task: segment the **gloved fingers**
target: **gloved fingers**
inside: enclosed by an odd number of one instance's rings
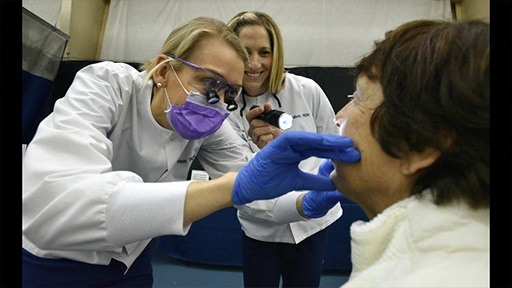
[[[334,169],[334,165],[330,159],[323,159],[320,164],[319,167],[317,175],[324,176],[329,176],[330,174]]]
[[[340,151],[336,156],[331,158],[336,160],[349,163],[353,163],[357,162],[361,159],[361,155],[359,151],[357,149],[353,148],[347,148],[347,149]]]
[[[284,143],[280,143],[276,145],[285,145],[281,148],[288,148],[300,154],[303,160],[313,156],[321,158],[327,158],[334,159],[345,162],[357,162],[360,158],[360,152],[353,148],[353,140],[347,137],[338,135],[317,133],[306,131],[285,131],[277,140],[284,137]]]
[[[273,144],[276,150],[285,149],[292,149],[295,151],[300,152],[304,150],[309,150],[312,148],[317,148],[321,150],[344,149],[349,148],[353,146],[353,142],[350,138],[338,135],[330,134],[324,134],[306,131],[291,131],[289,130],[282,133],[280,137],[273,142]],[[308,155],[312,157],[317,155]]]
[[[319,193],[324,193],[324,199],[329,203],[332,205],[333,205],[338,202],[339,202],[344,199],[343,195],[337,190],[333,190],[335,191],[316,192]]]
[[[301,184],[296,185],[299,187],[295,187],[291,190],[305,190],[326,191],[331,191],[336,189],[333,183],[330,178],[325,176],[321,176],[301,171],[299,176],[300,180]]]
[[[336,191],[310,191],[305,194],[302,199],[302,211],[305,216],[311,218],[316,218],[323,217],[331,209],[342,199],[341,195],[342,194],[335,190]]]
[[[299,151],[303,159],[305,159],[314,156],[320,158],[327,158],[344,162],[350,163],[354,163],[360,160],[361,156],[360,152],[353,148],[326,147],[328,148],[322,147],[316,147],[314,148],[310,148]]]
[[[360,152],[352,148],[353,142],[350,138],[342,136],[330,134],[325,134],[303,131],[284,131],[279,137],[268,144],[265,148],[258,152],[260,158],[266,158],[275,164],[294,164],[313,156],[320,158],[329,158],[345,162],[357,162],[360,158]]]

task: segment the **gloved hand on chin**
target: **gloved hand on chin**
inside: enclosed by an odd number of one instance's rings
[[[353,141],[349,138],[343,136],[302,131],[286,131],[256,154],[254,158],[238,172],[234,185],[232,200],[235,205],[242,205],[253,201],[275,198],[294,190],[304,190],[331,191],[336,189],[329,176],[310,174],[299,169],[299,162],[313,156],[320,158],[334,159],[339,161],[352,163],[360,160],[360,153],[353,148]]]
[[[302,199],[302,209],[303,215],[309,218],[318,218],[322,217],[332,208],[340,201],[344,198],[342,194],[337,190],[331,191],[310,191],[305,194]],[[328,177],[334,169],[334,165],[330,159],[323,159],[319,167],[317,175],[321,176]]]

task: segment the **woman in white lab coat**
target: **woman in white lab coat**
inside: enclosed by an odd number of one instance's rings
[[[88,66],[79,71],[65,96],[56,102],[53,113],[42,121],[34,138],[28,146],[24,160],[23,225],[23,248],[32,255],[45,259],[62,258],[95,265],[114,265],[121,261],[123,272],[150,254],[144,250],[152,237],[164,234],[186,235],[191,223],[208,212],[188,213],[187,205],[196,205],[205,209],[215,203],[203,199],[201,204],[193,204],[186,193],[189,182],[184,182],[192,162],[197,156],[213,178],[246,164],[247,158],[238,137],[224,120],[227,115],[225,97],[238,92],[241,82],[245,52],[234,35],[228,33],[225,26],[211,19],[201,18],[186,23],[174,30],[167,39],[160,54],[145,65],[142,73],[125,63],[101,62]],[[187,91],[206,93],[207,88],[224,89],[218,96],[223,100],[211,105],[200,102],[203,97],[193,94],[188,96]],[[192,109],[208,109],[212,117],[202,117],[191,113]],[[205,78],[223,80],[214,85],[204,82]],[[63,270],[63,274],[72,278],[72,271]],[[204,68],[191,67],[184,59]],[[135,273],[135,269],[128,269],[127,273]],[[90,282],[91,287],[101,283]]]
[[[325,93],[314,80],[287,72],[284,68],[284,47],[280,30],[272,17],[266,13],[259,11],[242,11],[232,17],[228,24],[236,33],[247,50],[249,59],[246,63],[243,81],[244,89],[236,99],[239,109],[230,114],[228,121],[243,140],[247,142],[253,152],[257,152],[281,134],[282,130],[259,120],[250,122],[245,118],[252,107],[257,106],[276,109],[288,113],[293,119],[292,127],[283,127],[292,130],[337,134],[338,130],[334,122],[335,113]],[[338,191],[322,194],[331,197],[331,204],[325,206],[322,212],[313,214],[287,213],[287,218],[278,217],[282,205],[291,202],[307,202],[304,191],[296,191],[285,196],[270,200],[256,201],[238,208],[238,218],[242,226],[242,261],[245,287],[278,287],[281,282],[283,287],[319,287],[323,263],[327,251],[328,227],[343,215],[343,211],[339,201],[344,198]],[[313,157],[301,162],[301,168],[305,171],[313,172],[317,171],[322,159]],[[253,113],[260,113],[264,108],[255,108]]]

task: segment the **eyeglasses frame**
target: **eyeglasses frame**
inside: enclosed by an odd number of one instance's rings
[[[227,93],[224,101],[227,105],[227,111],[234,111],[239,107],[234,98],[240,94],[243,88],[242,86],[230,83],[222,76],[216,72],[212,70],[205,68],[176,56],[171,53],[165,53],[165,55],[190,67],[197,71],[206,71],[213,74],[217,79],[215,80],[223,82],[221,87],[227,87],[233,91],[238,91],[236,96],[228,96]],[[217,93],[213,87],[207,91],[207,95],[205,95],[207,98],[209,103],[213,104],[217,103],[220,99]]]

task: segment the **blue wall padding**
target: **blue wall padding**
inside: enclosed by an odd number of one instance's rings
[[[40,121],[47,115],[47,107],[50,101],[51,96],[51,92],[54,82],[50,80],[32,74],[26,71],[22,70],[22,127],[22,144],[28,144],[32,139],[36,131]]]

